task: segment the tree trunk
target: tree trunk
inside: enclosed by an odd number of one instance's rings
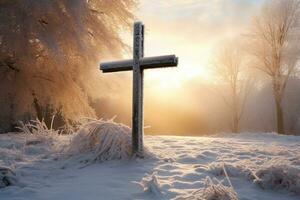
[[[238,112],[238,108],[237,101],[236,100],[232,101],[234,102],[232,106],[232,124],[231,131],[234,133],[239,133],[239,123]]]
[[[233,120],[232,132],[235,133],[239,133],[239,122],[237,118],[235,116]]]
[[[232,107],[232,132],[235,133],[239,133],[239,106],[238,99],[237,88],[236,81],[233,86],[232,93],[232,97],[233,99],[232,104],[233,102]]]
[[[275,99],[276,108],[276,112],[277,128],[277,132],[280,134],[285,134],[284,129],[284,120],[283,111],[281,103],[281,101]]]

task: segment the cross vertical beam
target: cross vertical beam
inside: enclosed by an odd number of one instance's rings
[[[143,57],[144,51],[144,25],[140,22],[136,22],[134,25],[133,51],[133,87],[132,102],[133,100],[132,109],[132,151],[133,155],[139,156],[143,156],[143,77],[143,70],[140,65],[140,61]]]
[[[176,67],[178,63],[178,58],[174,55],[169,55],[152,57],[148,57],[144,58],[144,25],[140,22],[134,23],[133,54],[133,59],[119,61],[100,63],[100,69],[104,73],[116,72],[133,70],[133,92],[132,96],[133,100],[132,109],[132,155],[134,156],[143,157],[143,119],[143,73],[144,69],[150,69],[168,67]]]

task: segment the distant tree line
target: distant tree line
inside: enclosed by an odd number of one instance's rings
[[[257,15],[253,17],[252,23],[249,26],[248,30],[240,37],[238,42],[228,42],[220,45],[218,52],[215,57],[214,68],[219,78],[228,85],[229,90],[226,90],[226,96],[222,98],[228,106],[231,118],[231,132],[239,132],[241,121],[245,108],[245,103],[254,84],[251,69],[256,69],[260,71],[262,75],[271,81],[271,88],[275,105],[275,115],[277,132],[281,134],[286,133],[283,102],[287,85],[291,77],[297,76],[297,70],[299,70],[300,46],[300,0],[267,0]],[[294,117],[299,119],[299,116]]]
[[[91,0],[87,1],[77,0],[45,0],[41,1],[31,0],[0,0],[0,132],[13,131],[19,120],[27,121],[36,117],[50,124],[54,115],[54,128],[70,126],[83,117],[102,117],[109,118],[118,114],[117,120],[130,124],[131,109],[130,91],[121,86],[130,81],[117,78],[113,75],[103,77],[97,68],[100,59],[106,57],[119,57],[126,48],[119,34],[130,27],[134,18],[133,11],[137,4],[136,0]],[[183,106],[178,103],[187,101],[183,95],[165,105],[160,98],[153,97],[145,106],[146,113],[145,120],[152,128],[145,131],[164,133],[169,130],[173,134],[198,134],[225,131],[237,132],[246,131],[276,131],[280,133],[295,133],[300,131],[299,117],[300,111],[300,81],[299,77],[300,35],[300,0],[266,0],[263,6],[239,37],[220,43],[214,55],[212,64],[218,83],[214,84],[199,82],[192,80],[183,87],[185,96],[189,96],[189,103]],[[122,95],[107,98],[107,94],[111,94],[117,88]],[[120,80],[124,83],[113,85],[113,80]],[[221,98],[215,98],[216,93]]]

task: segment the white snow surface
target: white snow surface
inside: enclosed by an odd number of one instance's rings
[[[300,200],[300,136],[284,136],[270,133],[221,134],[208,137],[151,136],[145,136],[144,140],[148,150],[154,155],[143,159],[127,159],[95,162],[87,164],[82,162],[85,158],[90,158],[90,154],[80,151],[76,152],[76,156],[70,156],[69,152],[74,136],[64,135],[49,137],[45,135],[23,134],[8,133],[0,135],[0,167],[5,167],[12,170],[17,180],[12,186],[0,188],[0,200],[120,200],[147,199],[173,199],[190,200],[194,199],[221,200],[239,199],[244,200]],[[78,147],[80,149],[80,143],[77,138]]]

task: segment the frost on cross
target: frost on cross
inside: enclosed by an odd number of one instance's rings
[[[143,131],[144,127],[143,110],[143,89],[144,69],[148,69],[166,67],[176,67],[178,63],[178,58],[174,55],[163,56],[155,57],[148,57],[144,58],[144,26],[141,22],[137,22],[134,24],[133,51],[133,60],[118,61],[105,63],[100,64],[100,68],[104,73],[113,72],[133,70],[133,83],[132,120],[132,154],[143,158]]]

